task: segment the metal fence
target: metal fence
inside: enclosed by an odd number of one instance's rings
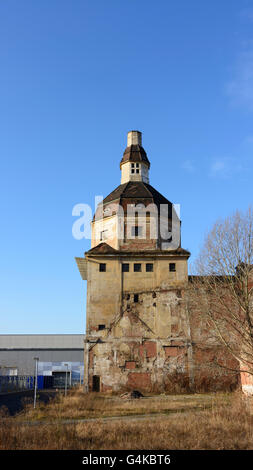
[[[6,393],[14,391],[22,391],[34,389],[35,376],[0,376],[0,393]],[[49,376],[37,375],[37,389],[40,390],[44,388],[65,388],[65,372],[61,377],[55,376]],[[80,377],[73,375],[71,381],[68,375],[67,388],[80,385],[83,383],[83,380],[80,381]]]
[[[15,391],[19,391],[33,389],[34,387],[34,377],[32,376],[0,376],[0,393]],[[39,384],[39,379],[38,381],[38,386]]]

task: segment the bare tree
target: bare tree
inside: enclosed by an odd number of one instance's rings
[[[217,221],[207,236],[202,249],[195,264],[195,275],[191,277],[190,289],[191,305],[192,309],[207,317],[210,329],[221,344],[225,346],[230,353],[238,362],[238,370],[246,372],[253,375],[253,210],[250,208],[244,213],[238,211],[231,216],[223,220]]]

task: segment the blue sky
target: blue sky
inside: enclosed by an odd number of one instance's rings
[[[207,2],[200,0],[129,0],[124,2],[119,0],[10,0],[0,2],[0,175],[1,241],[0,299],[1,333],[83,333],[85,328],[85,290],[74,260],[90,247],[90,240],[77,241],[72,236],[72,208],[77,202],[94,206],[95,195],[106,195],[120,184],[119,163],[126,144],[127,131],[137,129],[143,132],[143,145],[151,162],[150,183],[173,202],[181,205],[182,231],[182,246],[191,251],[193,261],[199,250],[205,235],[217,218],[227,216],[236,209],[245,210],[252,201],[253,139],[253,1],[215,0]]]

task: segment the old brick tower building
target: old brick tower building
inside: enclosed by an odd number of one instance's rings
[[[212,361],[213,346],[207,351],[199,352],[200,336],[205,330],[203,324],[196,326],[189,314],[185,300],[185,293],[188,283],[188,273],[187,264],[190,253],[181,247],[180,234],[180,222],[172,204],[149,184],[149,175],[150,163],[146,153],[142,146],[142,134],[137,131],[128,132],[127,145],[120,163],[121,175],[121,184],[106,197],[98,207],[92,223],[92,248],[85,254],[85,258],[76,258],[82,278],[87,281],[87,318],[84,360],[84,377],[85,389],[97,391],[137,389],[144,391],[158,391],[171,390],[180,385],[192,388],[196,379],[207,372],[200,371],[199,365],[204,357]],[[213,379],[217,384],[217,378],[214,373]]]

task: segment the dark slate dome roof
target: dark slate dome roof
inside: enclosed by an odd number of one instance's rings
[[[99,204],[97,208],[96,214],[98,218],[103,218],[102,210],[102,206],[104,210],[112,204],[120,204],[125,211],[127,208],[127,204],[143,204],[146,206],[149,204],[155,204],[158,209],[158,213],[160,213],[160,204],[167,204],[169,217],[173,216],[172,215],[172,203],[166,198],[162,195],[154,188],[150,185],[141,181],[130,181],[120,185],[105,198],[102,203]]]
[[[172,204],[164,196],[160,194],[157,190],[147,183],[140,181],[130,181],[120,185],[113,191],[103,200],[104,204],[113,201],[117,199],[128,198],[149,199],[153,199],[153,202],[157,204]]]
[[[139,145],[129,145],[125,150],[122,158],[120,164],[120,168],[123,163],[130,162],[142,162],[147,164],[148,168],[150,168],[150,163],[148,159],[147,155],[143,147]]]

